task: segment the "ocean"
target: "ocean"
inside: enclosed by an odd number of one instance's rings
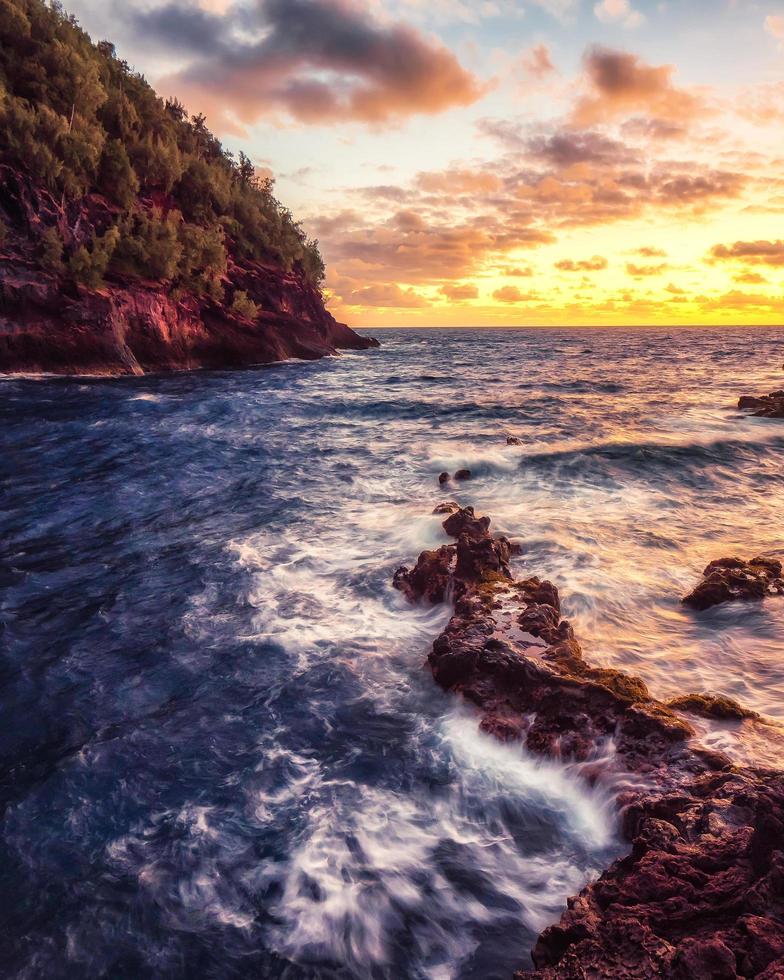
[[[613,803],[622,774],[595,779],[613,760],[545,761],[479,733],[473,710],[437,689],[425,665],[430,644],[449,618],[447,607],[411,607],[391,585],[393,570],[446,539],[432,508],[447,499],[473,505],[522,548],[514,569],[553,580],[590,663],[621,667],[642,677],[658,698],[705,690],[727,694],[770,718],[771,724],[700,723],[701,741],[742,761],[780,765],[784,747],[784,599],[693,613],[679,604],[710,560],[728,555],[783,557],[784,422],[745,417],[736,410],[738,396],[784,388],[784,330],[692,328],[636,330],[383,330],[380,350],[253,370],[120,379],[5,379],[1,381],[0,648],[0,973],[7,978],[327,978],[337,980],[494,980],[528,965],[537,933],[559,917],[567,899],[624,851]],[[440,488],[437,474],[466,467],[473,479]]]

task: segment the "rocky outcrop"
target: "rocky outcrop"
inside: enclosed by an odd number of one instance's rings
[[[360,350],[379,345],[375,340],[360,336],[327,312],[321,294],[297,271],[287,272],[273,262],[230,261],[222,284],[225,298],[219,303],[205,296],[175,294],[166,283],[114,278],[101,289],[89,290],[43,268],[35,244],[43,229],[56,227],[66,245],[76,245],[104,232],[118,215],[103,198],[93,194],[79,202],[61,203],[7,167],[0,167],[0,218],[10,231],[0,249],[0,372],[115,375],[208,368],[223,368],[274,362],[290,358],[315,359],[345,349]],[[260,311],[252,320],[232,310],[236,292],[243,290]]]
[[[772,595],[784,595],[784,580],[782,576],[782,563],[776,560],[763,557],[758,557],[749,561],[736,558],[724,558],[710,563],[703,572],[703,580],[694,590],[682,599],[683,603],[700,611],[725,602],[743,600],[761,600]]]
[[[766,396],[757,397],[751,396],[743,396],[739,399],[738,408],[742,410],[751,410],[752,416],[780,419],[784,419],[784,390],[778,390]]]
[[[784,976],[784,781],[782,773],[744,770],[709,774],[692,781],[685,790],[637,800],[626,808],[623,819],[624,834],[632,843],[631,854],[614,864],[602,877],[571,901],[560,922],[544,931],[533,952],[536,980],[583,980],[587,978],[670,978],[680,980],[735,980],[740,977],[779,980]],[[517,974],[519,980],[532,974]]]
[[[562,920],[542,933],[533,954],[538,980],[601,978],[687,978],[784,977],[784,777],[781,773],[735,768],[725,756],[699,747],[686,713],[737,719],[754,716],[731,700],[714,695],[689,695],[666,704],[653,697],[642,680],[621,671],[590,666],[568,621],[562,618],[557,587],[536,577],[515,581],[510,565],[511,545],[505,537],[491,535],[489,519],[451,505],[442,526],[457,542],[422,555],[413,570],[399,569],[394,582],[413,601],[454,601],[454,615],[434,643],[428,660],[438,685],[465,698],[479,709],[481,728],[501,740],[523,742],[529,751],[546,756],[580,760],[599,759],[614,745],[614,770],[644,789],[619,795],[618,806],[631,851],[570,902]]]

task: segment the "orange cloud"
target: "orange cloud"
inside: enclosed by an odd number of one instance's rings
[[[448,299],[454,302],[459,302],[478,298],[478,289],[475,285],[459,283],[444,284],[440,289],[439,292]]]
[[[377,124],[398,120],[416,114],[435,114],[454,107],[470,105],[483,95],[487,87],[460,64],[453,52],[405,24],[376,21],[362,5],[335,0],[269,0],[255,7],[257,40],[247,40],[249,11],[239,5],[230,6],[223,16],[205,11],[195,12],[172,0],[165,5],[131,14],[138,33],[169,41],[171,46],[191,56],[187,68],[160,82],[165,88],[197,104],[215,124],[237,129],[269,116],[287,116],[304,123],[347,121]]]
[[[679,123],[698,115],[704,108],[703,102],[696,96],[674,85],[672,79],[675,69],[673,65],[649,66],[634,54],[597,47],[589,51],[585,59],[585,84],[588,91],[576,104],[573,114],[573,122],[578,125],[588,126],[633,114],[645,113],[655,119]]]
[[[771,266],[784,266],[784,240],[768,241],[761,240],[752,242],[737,241],[730,246],[720,244],[715,246],[711,249],[711,256],[716,260],[735,260],[750,264],[759,264]]]
[[[556,72],[556,69],[552,61],[550,50],[547,45],[540,43],[529,50],[524,56],[522,60],[523,67],[527,74],[538,79],[542,79]]]
[[[402,289],[398,284],[378,284],[357,289],[339,297],[346,305],[362,307],[402,308],[425,308],[431,304],[413,289]]]
[[[764,276],[759,273],[753,272],[746,272],[733,276],[734,281],[741,284],[758,285],[762,285],[767,284],[768,280]]]
[[[562,260],[555,263],[555,268],[561,271],[568,272],[577,272],[600,271],[608,268],[608,260],[601,256],[595,256],[590,259],[577,261],[573,260]]]
[[[649,265],[639,265],[632,263],[627,263],[626,268],[627,274],[634,278],[641,278],[657,276],[661,274],[669,268],[667,264]]]
[[[539,299],[538,295],[534,293],[525,293],[515,286],[505,286],[498,289],[493,292],[493,298],[499,302],[510,304],[531,301],[535,301]]]

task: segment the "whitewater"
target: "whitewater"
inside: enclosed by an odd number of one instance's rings
[[[741,415],[736,399],[782,387],[784,338],[780,329],[384,331],[380,350],[253,370],[125,379],[5,379],[0,381],[2,510],[0,514],[0,798],[1,802],[0,971],[4,977],[159,977],[492,980],[526,967],[538,932],[558,919],[567,899],[623,852],[614,805],[619,786],[593,777],[612,754],[583,763],[544,761],[480,733],[472,709],[437,689],[425,664],[430,644],[448,620],[449,608],[412,606],[390,584],[395,568],[447,539],[432,508],[447,499],[474,506],[522,548],[514,569],[553,580],[590,663],[622,668],[643,678],[657,698],[704,690],[730,695],[771,721],[763,728],[703,722],[701,740],[741,761],[778,765],[784,745],[784,600],[722,607],[697,615],[679,604],[710,560],[726,555],[784,557],[780,528],[784,488],[784,423]],[[472,480],[440,488],[437,474],[464,468]]]

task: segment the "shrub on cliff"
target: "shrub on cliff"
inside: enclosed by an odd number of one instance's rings
[[[72,253],[68,266],[71,277],[77,282],[94,289],[99,287],[104,283],[104,278],[120,239],[120,230],[114,225],[102,236],[93,236],[89,245],[81,245]]]
[[[215,292],[226,247],[242,259],[275,262],[288,270],[297,269],[317,287],[323,281],[324,269],[316,242],[310,241],[292,215],[274,197],[272,180],[258,177],[250,160],[242,154],[237,162],[208,129],[203,115],[191,117],[177,100],[162,101],[144,79],[119,58],[110,42],[95,43],[57,3],[48,4],[43,0],[0,0],[0,161],[17,168],[66,199],[78,199],[90,193],[101,193],[120,208],[120,242],[108,271],[119,269],[148,278],[176,279]],[[194,249],[183,239],[199,237],[164,218],[149,217],[152,200],[166,200],[167,214],[180,213],[187,224],[205,230],[204,261],[194,259]],[[81,269],[87,260],[83,253],[75,263]],[[148,219],[155,227],[139,228]]]
[[[251,300],[246,292],[241,290],[237,290],[234,295],[231,309],[238,315],[247,319],[254,320],[258,317],[260,310],[259,306]]]
[[[64,270],[64,244],[57,227],[50,227],[41,235],[38,248],[40,261],[43,268],[52,273],[59,274]]]
[[[139,182],[124,145],[119,139],[111,139],[105,144],[102,156],[98,181],[98,185],[102,193],[124,209],[132,207],[139,192]]]

